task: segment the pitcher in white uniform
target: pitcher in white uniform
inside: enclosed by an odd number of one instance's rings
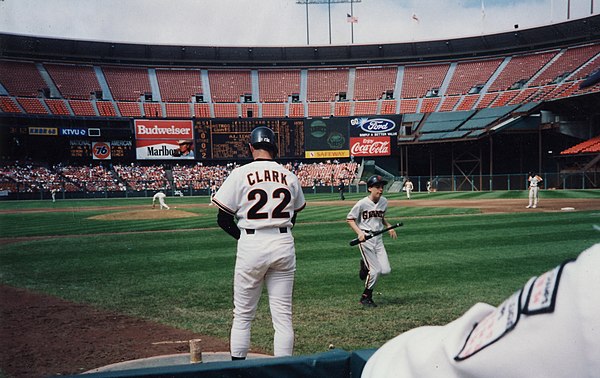
[[[535,173],[529,172],[528,176],[529,188],[529,205],[525,208],[536,208],[538,204],[539,200],[539,183],[544,180],[540,176]]]
[[[219,226],[238,241],[234,278],[234,317],[230,337],[231,359],[245,359],[250,346],[251,324],[255,316],[263,285],[266,285],[274,330],[274,356],[289,356],[293,354],[294,340],[294,332],[292,322],[292,296],[296,264],[294,238],[290,232],[295,222],[297,213],[305,207],[305,200],[299,180],[295,175],[278,163],[272,160],[277,154],[274,131],[261,125],[251,132],[250,148],[254,161],[233,170],[213,197],[212,202],[219,208],[218,219]]]
[[[387,209],[387,199],[382,196],[383,189],[387,182],[380,175],[373,175],[367,181],[367,187],[370,193],[369,196],[363,198],[355,204],[347,216],[347,222],[351,228],[355,231],[361,243],[358,244],[361,255],[359,276],[365,283],[365,288],[359,302],[364,306],[369,307],[377,307],[372,298],[373,289],[380,275],[386,275],[390,273],[391,269],[386,250],[383,241],[382,234],[365,241],[365,237],[367,233],[378,231],[391,225],[385,218],[385,213]],[[393,239],[397,238],[396,230],[392,229],[388,233]]]

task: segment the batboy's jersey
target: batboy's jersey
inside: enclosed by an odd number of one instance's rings
[[[305,207],[305,200],[300,183],[295,175],[275,161],[259,159],[233,170],[216,193],[212,200],[221,209],[235,216],[238,220],[237,226],[242,229],[257,229],[283,227],[292,227],[292,216]]]
[[[376,204],[367,196],[356,203],[347,215],[347,219],[354,219],[358,227],[364,231],[380,231],[383,227],[383,221],[388,202],[386,198],[382,196]]]

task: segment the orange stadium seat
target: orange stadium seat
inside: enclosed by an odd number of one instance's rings
[[[166,116],[169,118],[191,118],[191,112],[189,103],[166,103],[165,106]]]
[[[445,94],[449,95],[458,94],[467,94],[472,87],[485,84],[501,63],[503,59],[494,59],[492,60],[485,60],[465,62],[459,62],[457,65]]]
[[[122,116],[127,117],[135,117],[137,118],[142,117],[142,113],[140,109],[140,102],[131,102],[117,101],[117,106]]]
[[[156,75],[160,90],[162,101],[169,102],[191,102],[192,99],[196,94],[203,93],[203,88],[201,80],[201,70],[192,69],[156,69]]]
[[[262,69],[258,70],[260,101],[263,102],[288,102],[288,97],[295,93],[300,93],[300,69],[278,70]]]
[[[550,51],[552,52],[547,52],[513,56],[488,89],[490,92],[507,90],[516,83],[520,81],[528,81],[546,64],[557,54],[557,51]]]
[[[285,115],[285,104],[283,103],[263,103],[262,106],[262,117],[265,118],[271,118],[284,117]]]
[[[349,68],[327,68],[325,69],[311,69],[307,70],[307,101],[313,102],[326,101],[335,101],[338,94],[342,92],[347,93],[348,87]]]
[[[152,92],[147,69],[143,68],[123,67],[117,67],[107,66],[102,68],[105,77],[112,95],[115,100],[132,101],[138,101],[144,94]]]
[[[417,113],[418,103],[418,99],[402,99],[400,102],[400,114]]]
[[[160,103],[146,102],[144,102],[143,105],[144,113],[145,117],[154,118],[162,118],[163,116],[162,108]]]
[[[290,103],[289,106],[289,117],[294,118],[300,118],[305,117],[304,107],[304,103]]]
[[[354,115],[372,115],[377,114],[377,101],[355,101]]]
[[[497,92],[493,93],[486,93],[481,100],[477,105],[476,108],[479,109],[490,107],[491,105],[498,96],[500,94]]]
[[[216,103],[239,102],[241,97],[248,93],[252,94],[252,87],[251,83],[250,70],[209,70],[208,73],[211,96],[212,101]]]
[[[429,91],[435,88],[440,88],[449,69],[450,65],[448,64],[440,64],[436,65],[427,65],[409,66],[405,67],[402,88],[402,98],[412,98],[425,97]]]
[[[35,64],[30,62],[20,62],[0,60],[0,81],[9,94],[13,96],[33,97],[38,96],[40,90],[47,87],[47,85],[44,81]]]
[[[17,100],[21,106],[27,113],[32,114],[49,114],[48,111],[42,104],[38,98],[17,98]]]
[[[440,97],[435,97],[437,98],[424,98],[423,97],[421,106],[420,113],[431,113],[436,111],[436,109],[440,102]]]
[[[470,110],[472,109],[474,105],[480,97],[479,93],[476,95],[466,95],[460,102],[456,108],[456,111],[463,111]]]
[[[0,108],[1,108],[3,112],[10,113],[22,113],[21,109],[19,107],[12,98],[5,96],[0,96]]]
[[[215,103],[214,106],[214,116],[217,117],[231,117],[235,118],[241,116],[241,115],[238,109],[238,104],[234,103]]]
[[[350,116],[351,114],[351,103],[346,101],[342,102],[335,102],[334,107],[335,105],[334,115],[339,117],[346,116]]]
[[[587,46],[570,48],[565,51],[540,74],[531,84],[531,86],[538,86],[548,84],[552,82],[560,76],[565,74],[569,74],[574,72],[582,65],[588,61],[600,52],[600,45],[589,45]]]
[[[397,103],[396,100],[383,100],[381,103],[381,107],[380,114],[385,115],[396,114],[396,107]]]
[[[461,98],[461,96],[453,95],[455,96],[445,96],[442,101],[439,111],[443,112],[448,111],[453,111],[456,105],[457,105]]]
[[[311,117],[316,117],[314,116],[320,117],[331,116],[333,112],[332,111],[332,104],[329,102],[309,102],[308,105],[308,116]]]
[[[394,91],[396,84],[396,79],[398,68],[394,66],[395,67],[379,67],[375,68],[357,67],[355,71],[354,92],[354,99],[359,100],[374,100],[382,98],[382,95],[389,91]]]
[[[90,99],[91,93],[98,91],[101,89],[92,66],[82,65],[46,64],[45,64],[44,66],[48,72],[63,97],[69,99]]]
[[[97,101],[96,104],[100,116],[113,117],[117,116],[117,115],[116,111],[112,102],[108,101]]]
[[[68,102],[70,106],[73,111],[74,115],[79,116],[95,116],[97,115],[91,102],[92,101],[76,100],[69,100]]]
[[[70,113],[64,100],[60,99],[45,99],[46,106],[50,109],[51,113],[55,115],[70,115]]]
[[[195,103],[194,106],[194,116],[198,118],[210,118],[211,116],[210,109],[210,105],[207,103]]]

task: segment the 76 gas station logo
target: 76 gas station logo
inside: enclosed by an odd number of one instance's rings
[[[94,142],[92,146],[92,152],[94,161],[95,160],[101,160],[110,159],[111,157],[111,148],[109,143],[103,142]]]

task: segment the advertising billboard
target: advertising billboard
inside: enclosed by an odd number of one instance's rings
[[[157,160],[184,159],[193,160],[195,157],[195,150],[193,128],[193,124],[191,120],[187,121],[183,120],[135,120],[136,156],[137,160]]]

